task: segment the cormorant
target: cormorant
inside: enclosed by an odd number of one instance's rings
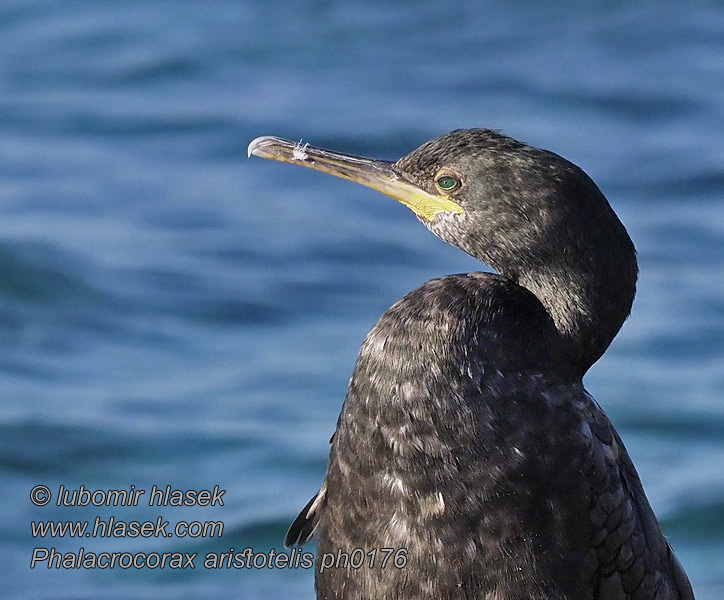
[[[369,186],[407,205],[431,232],[498,271],[450,275],[429,281],[403,297],[382,315],[363,342],[331,445],[326,475],[320,490],[290,527],[285,540],[287,546],[318,538],[316,585],[318,599],[415,600],[693,600],[689,580],[665,539],[621,439],[600,407],[583,387],[582,376],[605,351],[631,310],[638,270],[633,243],[601,191],[581,169],[556,154],[530,146],[488,129],[455,130],[428,142],[396,162],[357,157],[270,137],[257,138],[249,145],[249,155],[302,165]],[[405,549],[405,562],[381,567],[381,549]],[[344,560],[358,548],[365,553],[365,563],[357,569]],[[320,559],[330,554],[343,559],[330,567]],[[371,552],[377,551],[377,563],[370,569]]]

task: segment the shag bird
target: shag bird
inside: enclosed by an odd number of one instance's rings
[[[415,600],[693,600],[689,581],[663,535],[623,443],[601,408],[583,387],[582,377],[609,345],[631,310],[638,270],[633,243],[599,188],[579,167],[551,152],[530,146],[488,129],[456,130],[428,142],[396,162],[357,157],[271,137],[256,138],[249,147],[249,155],[302,165],[371,187],[405,204],[431,232],[498,271],[450,275],[429,281],[403,297],[381,316],[362,344],[331,445],[326,475],[320,490],[290,527],[285,542],[288,546],[318,538],[316,586],[318,599]],[[321,563],[322,556],[349,557],[358,548],[366,554],[364,564],[357,569],[346,560]],[[382,549],[404,550],[404,560],[381,566]]]

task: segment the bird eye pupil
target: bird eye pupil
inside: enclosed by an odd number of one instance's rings
[[[445,190],[450,190],[454,188],[458,183],[458,181],[454,177],[450,176],[443,176],[437,179],[437,183],[439,187]]]

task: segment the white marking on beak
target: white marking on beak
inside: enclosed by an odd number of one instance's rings
[[[302,138],[294,148],[292,152],[292,160],[307,160],[308,156],[305,151],[309,144],[308,143],[302,144]]]

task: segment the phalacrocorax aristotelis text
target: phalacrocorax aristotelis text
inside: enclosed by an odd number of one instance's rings
[[[249,155],[302,165],[369,186],[407,205],[430,231],[498,271],[450,275],[427,282],[395,303],[372,328],[362,345],[332,441],[326,475],[320,490],[290,527],[285,544],[303,544],[315,535],[318,541],[316,583],[317,599],[413,600],[693,600],[688,579],[661,532],[634,467],[617,432],[582,383],[582,376],[607,348],[631,310],[637,276],[636,252],[627,232],[594,182],[578,167],[550,151],[534,148],[488,129],[457,130],[429,141],[396,162],[368,159],[270,137],[256,138],[249,147]],[[355,569],[347,561],[322,569],[321,555],[350,556],[358,548],[366,554],[364,565]],[[405,562],[381,567],[382,549],[405,550]],[[370,568],[371,552],[377,551],[377,562]]]

